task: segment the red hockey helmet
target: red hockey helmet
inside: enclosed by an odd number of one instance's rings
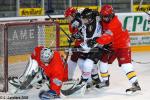
[[[114,14],[113,7],[110,5],[106,5],[102,6],[102,7],[100,11],[100,16],[101,14],[102,18],[105,22],[109,22],[111,18],[115,17],[114,16]]]
[[[105,5],[103,6],[102,7],[100,13],[102,16],[106,16],[114,13],[113,11],[113,7],[110,5]]]
[[[64,15],[65,17],[72,16],[74,15],[72,14],[74,14],[78,11],[76,9],[72,7],[68,7],[65,11]]]

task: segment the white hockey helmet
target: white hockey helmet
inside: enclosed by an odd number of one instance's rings
[[[42,48],[40,56],[40,58],[43,63],[49,63],[53,57],[54,53],[53,52],[50,48],[45,47],[43,48]]]

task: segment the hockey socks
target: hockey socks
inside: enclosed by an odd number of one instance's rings
[[[126,89],[127,94],[129,92],[135,92],[141,90],[141,89],[137,80],[137,77],[135,72],[131,63],[126,63],[128,64],[122,64],[122,66],[121,66],[125,72],[126,75],[130,82],[132,83],[132,87],[128,89]]]

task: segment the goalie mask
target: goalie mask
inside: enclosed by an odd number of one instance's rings
[[[53,52],[50,48],[45,48],[47,47],[43,48],[42,48],[40,56],[41,61],[44,63],[49,63],[53,57],[54,53]]]

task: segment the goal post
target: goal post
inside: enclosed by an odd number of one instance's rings
[[[4,70],[5,66],[4,68],[4,25],[2,24],[0,24],[0,91],[4,91],[4,83],[5,85],[4,78],[5,80]]]
[[[18,77],[24,72],[25,68],[30,56],[33,51],[35,47],[40,45],[52,48],[53,50],[57,50],[59,47],[59,32],[60,34],[59,24],[48,21],[37,21],[33,22],[11,22],[5,23],[0,25],[0,91],[6,92],[9,90],[8,81],[9,77],[15,76],[13,77]]]

